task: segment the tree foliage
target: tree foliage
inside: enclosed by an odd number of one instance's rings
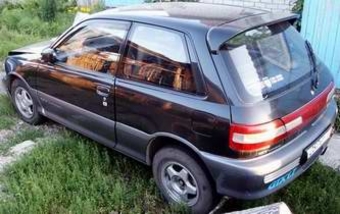
[[[296,27],[300,32],[301,28],[301,21],[303,9],[304,4],[304,0],[297,0],[295,3],[293,8],[292,9],[293,12],[300,14],[300,17],[296,24]]]
[[[56,0],[43,0],[41,1],[40,10],[40,18],[44,21],[51,22],[55,20],[57,11],[57,7]]]

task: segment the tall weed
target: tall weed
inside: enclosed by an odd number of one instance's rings
[[[48,39],[59,35],[72,24],[74,18],[74,14],[68,13],[57,13],[56,16],[55,21],[51,22],[45,22],[40,19],[39,16],[38,10],[34,8],[39,0],[29,0],[30,4],[28,4],[28,7],[6,7],[0,10],[0,61],[5,58],[9,51],[23,46],[29,44],[39,41]]]

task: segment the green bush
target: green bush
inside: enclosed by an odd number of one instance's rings
[[[67,12],[69,8],[74,7],[78,6],[77,5],[77,1],[75,0],[60,0],[58,1],[57,2],[57,8],[58,12]]]
[[[41,1],[40,10],[40,16],[43,21],[50,22],[54,21],[56,17],[57,7],[56,0],[43,0]]]
[[[0,40],[4,42],[0,42],[0,61],[7,56],[7,55],[9,51],[20,47],[24,45],[26,45],[37,42],[42,40],[42,38],[38,36],[35,36],[27,34],[21,34],[16,31],[10,30],[5,27],[1,26],[0,29]]]
[[[296,25],[295,23],[297,29],[300,31],[301,29],[302,13],[303,12],[304,0],[297,0],[295,3],[293,8],[292,9],[293,12],[296,13],[300,14],[300,18],[299,19],[296,23]]]
[[[102,11],[106,9],[105,2],[101,0],[102,1],[98,1],[98,3],[93,5],[91,8],[91,13],[94,13]]]
[[[5,1],[0,1],[1,2],[0,7],[0,14],[2,10],[6,8],[9,9],[21,8],[22,7],[21,4],[12,2],[13,1],[7,0],[3,0]]]
[[[68,27],[72,24],[72,19],[73,21],[74,14],[64,13],[62,14],[60,13],[56,15],[56,21],[51,23],[41,21],[37,15],[33,14],[28,10],[22,9],[18,9],[8,10],[7,8],[2,11],[0,18],[0,28],[5,27],[9,30],[17,31],[17,33],[35,35],[39,37],[51,37],[56,36],[62,32]]]
[[[11,5],[9,6],[5,6],[0,9],[0,41],[2,41],[0,44],[0,61],[5,57],[9,51],[29,44],[55,37],[59,35],[69,27],[70,27],[73,21],[74,17],[74,13],[64,12],[56,12],[54,21],[48,22],[42,21],[40,18],[40,0],[25,0],[27,1],[22,1],[21,6],[16,5],[15,7]]]

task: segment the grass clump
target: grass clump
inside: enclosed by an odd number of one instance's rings
[[[0,197],[0,213],[104,213],[187,213],[186,209],[182,206],[168,207],[161,198],[152,177],[151,170],[138,162],[100,146],[90,140],[68,131],[64,131],[54,138],[44,138],[44,141],[29,154],[7,169],[0,178],[3,189],[2,195],[7,197]],[[270,204],[282,201],[288,204],[293,213],[308,214],[327,213],[336,214],[340,213],[340,177],[338,173],[318,163],[288,186],[277,193],[260,200],[250,201],[243,201],[231,199],[220,212],[227,212],[246,209]]]
[[[56,17],[57,5],[56,0],[41,0],[41,4],[40,15],[41,19],[45,21],[50,22],[54,21]]]
[[[319,214],[323,213],[332,214],[340,214],[340,177],[339,173],[327,167],[323,166],[319,163],[317,163],[302,176],[294,181],[287,187],[286,187],[277,193],[260,200],[250,201],[231,200],[228,204],[229,206],[225,210],[229,211],[246,209],[259,206],[263,206],[283,201],[289,206],[293,213],[306,214]]]
[[[159,195],[150,171],[147,167],[137,162],[113,152],[109,151],[105,148],[98,146],[91,141],[70,132],[66,132],[54,139],[49,139],[35,149],[21,160],[9,168],[5,172],[1,180],[9,198],[0,198],[0,213],[109,213],[115,211],[121,213],[153,213],[172,212],[170,208],[166,206]]]
[[[13,105],[11,103],[10,98],[6,95],[0,95],[0,114],[1,118],[3,116],[13,116],[15,115],[15,111]]]
[[[7,55],[9,51],[20,47],[40,41],[46,40],[59,35],[69,27],[70,27],[73,21],[74,15],[73,13],[63,12],[57,12],[53,21],[43,21],[40,17],[39,10],[32,8],[34,4],[31,5],[27,3],[22,5],[16,6],[6,6],[0,10],[0,41],[2,41],[0,44],[0,60],[3,60]]]
[[[15,118],[11,118],[6,116],[1,116],[0,125],[0,130],[8,129],[12,127],[15,123],[16,119]]]
[[[1,142],[0,147],[0,155],[2,155],[7,154],[10,148],[14,146],[27,140],[31,140],[34,141],[35,139],[43,137],[44,135],[43,131],[42,131],[35,127],[30,127],[23,130],[21,130],[17,133],[16,134],[9,137],[5,142]]]
[[[4,129],[8,129],[14,125],[16,121],[15,113],[14,108],[10,102],[8,96],[2,95],[0,95],[0,130]],[[1,47],[1,43],[0,45]]]

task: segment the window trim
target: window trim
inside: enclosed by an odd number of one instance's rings
[[[189,55],[190,62],[193,73],[193,77],[194,75],[197,90],[196,94],[202,96],[207,96],[207,90],[206,83],[204,79],[203,69],[202,69],[196,49],[192,39],[190,36],[184,33],[185,39],[186,44],[187,42],[187,47]]]
[[[186,33],[179,31],[175,29],[157,25],[141,22],[133,22],[128,33],[124,44],[123,45],[124,49],[123,56],[120,60],[118,70],[116,74],[116,78],[126,81],[141,84],[154,90],[157,88],[161,90],[161,91],[166,90],[177,93],[179,93],[191,96],[199,96],[206,97],[206,88],[202,76],[201,68],[196,53],[191,53],[196,51],[192,43]],[[145,26],[151,28],[160,29],[165,31],[172,32],[178,35],[182,38],[184,49],[188,58],[188,63],[194,79],[195,84],[196,92],[192,92],[183,90],[176,90],[173,88],[167,87],[163,87],[159,85],[154,84],[143,81],[139,81],[134,79],[126,79],[123,73],[124,67],[122,60],[124,59],[128,52],[128,43],[131,39],[134,31],[138,26]],[[195,67],[193,59],[196,59],[198,65]],[[196,85],[197,80],[201,84]],[[190,40],[190,44],[188,43],[188,39]]]
[[[121,60],[124,53],[125,53],[126,43],[132,25],[131,21],[122,20],[114,19],[104,19],[98,18],[96,19],[92,19],[86,20],[71,28],[51,45],[51,47],[54,51],[59,46],[79,32],[87,26],[91,24],[106,23],[112,24],[113,23],[121,23],[126,24],[127,28],[127,32],[123,41],[121,44],[118,54],[120,55],[119,59],[117,62],[117,66],[115,74],[113,74],[110,72],[103,73],[99,72],[95,72],[92,70],[81,68],[74,66],[67,65],[67,64],[62,62],[58,62],[54,63],[54,64],[79,73],[84,73],[88,74],[95,73],[99,73],[102,75],[107,76],[116,76],[119,71]]]

